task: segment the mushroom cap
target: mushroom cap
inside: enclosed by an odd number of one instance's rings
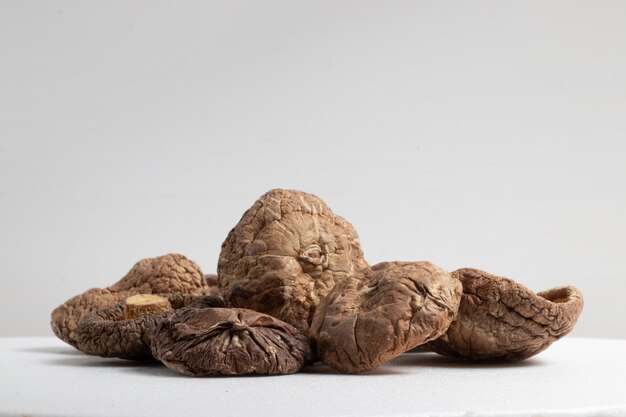
[[[324,299],[315,313],[309,336],[315,346],[322,362],[341,372],[358,373],[374,369],[386,361],[406,351],[436,338],[444,333],[456,315],[461,295],[461,284],[444,270],[429,262],[382,262],[340,282]]]
[[[162,321],[153,336],[152,345],[153,355],[171,369],[182,374],[194,376],[260,374],[288,374],[297,372],[310,357],[308,339],[292,326],[268,315],[247,309],[221,308],[197,309],[183,308],[170,315]]]
[[[172,314],[176,309],[189,308],[223,307],[224,303],[222,297],[208,295],[178,294],[152,297],[160,298],[166,301],[167,308],[151,308],[148,304],[140,316],[129,314],[127,302],[140,295],[131,296],[124,302],[90,312],[81,319],[78,325],[76,333],[78,349],[87,354],[105,357],[114,357],[138,360],[153,359],[151,351],[152,338],[155,330],[162,320]]]
[[[322,298],[340,281],[369,266],[363,256],[357,232],[351,224],[341,217],[334,214],[321,198],[296,190],[273,189],[260,197],[230,232],[222,245],[218,266],[219,284],[223,295],[229,306],[252,309],[271,315],[289,323],[307,335],[313,313]]]
[[[537,293],[510,279],[472,268],[462,268],[451,274],[463,284],[463,293],[457,317],[442,337],[430,343],[426,347],[442,355],[463,357],[480,360],[489,359],[522,360],[530,357],[542,351],[572,330],[583,309],[583,297],[579,290],[571,286],[565,286]]]
[[[205,274],[204,276],[204,280],[206,284],[209,288],[208,293],[212,295],[219,295],[221,294],[218,283],[218,279],[216,274]]]
[[[54,310],[51,315],[51,326],[55,335],[67,343],[75,347],[77,346],[76,330],[79,322],[84,315],[95,310],[114,305],[135,294],[157,294],[182,293],[202,295],[211,293],[210,288],[205,281],[198,265],[181,254],[169,254],[160,257],[144,259],[136,263],[128,273],[118,282],[106,288],[94,288],[71,298]]]

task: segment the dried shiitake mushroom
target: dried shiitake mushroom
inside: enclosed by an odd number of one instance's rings
[[[163,320],[154,334],[152,342],[152,354],[171,369],[184,374],[194,376],[217,375],[269,374],[288,374],[297,372],[310,357],[309,344],[307,338],[290,325],[270,316],[247,309],[224,308],[210,308],[204,309],[182,308]]]
[[[159,294],[182,293],[201,295],[210,294],[212,290],[207,284],[197,264],[180,254],[170,254],[159,257],[144,259],[136,263],[133,267],[120,281],[106,288],[93,288],[81,294],[71,298],[54,310],[51,315],[51,326],[55,335],[64,341],[75,347],[77,346],[76,330],[79,322],[84,315],[92,311],[114,305],[135,294]]]
[[[449,273],[429,262],[383,262],[339,282],[322,301],[316,310],[309,334],[322,362],[341,372],[358,373],[374,369],[386,361],[406,351],[436,338],[444,333],[455,316],[458,308],[462,289],[459,281],[452,278]]]
[[[363,256],[357,232],[349,222],[333,213],[323,200],[313,195],[299,191],[274,189],[261,196],[245,213],[237,225],[231,230],[223,244],[218,263],[219,284],[225,299],[230,306],[252,309],[271,315],[289,323],[307,335],[314,311],[320,301],[337,283],[368,266]]]
[[[117,357],[125,359],[153,359],[150,348],[154,331],[161,321],[178,309],[185,307],[197,308],[218,307],[224,307],[223,299],[219,296],[182,294],[178,293],[165,297],[148,294],[140,294],[129,297],[123,302],[103,309],[99,309],[85,315],[79,322],[76,333],[78,349],[85,353],[105,357]]]
[[[520,360],[528,358],[544,350],[551,344],[572,330],[583,308],[583,295],[575,288],[570,286],[557,288],[535,294],[531,290],[512,280],[475,269],[465,268],[451,273],[463,284],[463,293],[458,313],[456,318],[443,336],[424,347],[440,354],[477,359],[495,359]]]
[[[219,295],[221,294],[218,283],[217,275],[215,274],[205,274],[204,276],[204,280],[207,286],[209,287],[207,291],[207,294],[214,295]]]

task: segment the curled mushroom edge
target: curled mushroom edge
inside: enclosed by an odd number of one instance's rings
[[[535,293],[516,281],[473,268],[462,268],[451,273],[463,284],[463,293],[457,317],[443,336],[425,346],[423,350],[430,350],[443,355],[460,357],[477,360],[523,360],[536,355],[567,334],[573,329],[582,311],[584,303],[582,293],[574,286],[563,286]]]

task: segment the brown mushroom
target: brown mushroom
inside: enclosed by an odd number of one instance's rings
[[[174,310],[186,307],[194,308],[223,307],[223,298],[216,296],[199,296],[179,293],[165,297],[154,295],[140,294],[129,297],[124,302],[88,313],[79,322],[76,333],[77,343],[77,348],[85,353],[105,357],[116,357],[124,359],[153,359],[150,348],[153,334],[156,328],[164,318],[172,314]]]
[[[180,373],[193,376],[260,374],[288,374],[297,372],[310,357],[308,339],[292,326],[268,315],[245,309],[225,309],[219,308],[199,309],[183,308],[163,320],[153,336],[152,345],[153,355],[171,369]]]
[[[528,358],[544,350],[551,344],[572,330],[583,308],[583,295],[575,288],[570,286],[557,288],[535,294],[531,290],[512,280],[475,269],[465,268],[451,273],[463,284],[463,293],[457,317],[443,336],[424,347],[443,355],[464,357],[474,359],[495,359],[520,360]]]
[[[206,284],[209,288],[207,292],[208,294],[213,295],[219,295],[221,294],[218,283],[218,279],[216,274],[205,274],[204,276],[204,280]]]
[[[341,280],[368,266],[363,256],[357,232],[349,222],[333,213],[323,200],[313,195],[299,191],[274,189],[261,196],[245,213],[237,225],[231,230],[222,246],[218,266],[219,285],[229,306],[253,309],[281,319],[307,334],[314,310],[324,296]]]
[[[157,294],[184,293],[200,295],[211,293],[211,289],[206,283],[198,265],[194,262],[179,254],[170,254],[159,257],[144,259],[136,263],[130,271],[118,282],[106,288],[94,288],[71,298],[54,310],[51,315],[51,326],[55,335],[64,341],[75,347],[77,346],[76,330],[79,322],[84,315],[92,311],[114,305],[135,294]]]
[[[340,282],[324,299],[315,313],[309,336],[317,350],[322,362],[341,372],[358,373],[374,369],[386,361],[406,351],[436,338],[445,332],[457,312],[462,290],[460,283],[444,270],[429,262],[383,262]]]

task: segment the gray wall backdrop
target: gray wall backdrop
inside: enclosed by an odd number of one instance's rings
[[[626,1],[531,1],[240,1],[175,2],[3,1],[0,5],[0,336],[50,335],[49,313],[57,304],[88,288],[109,285],[125,274],[136,260],[175,251],[195,259],[206,272],[214,272],[221,242],[246,209],[266,190],[276,187],[295,188],[318,194],[358,229],[368,260],[430,260],[450,270],[469,265],[514,278],[536,291],[563,284],[577,285],[586,295],[585,311],[574,333],[579,336],[625,337],[626,155]]]

